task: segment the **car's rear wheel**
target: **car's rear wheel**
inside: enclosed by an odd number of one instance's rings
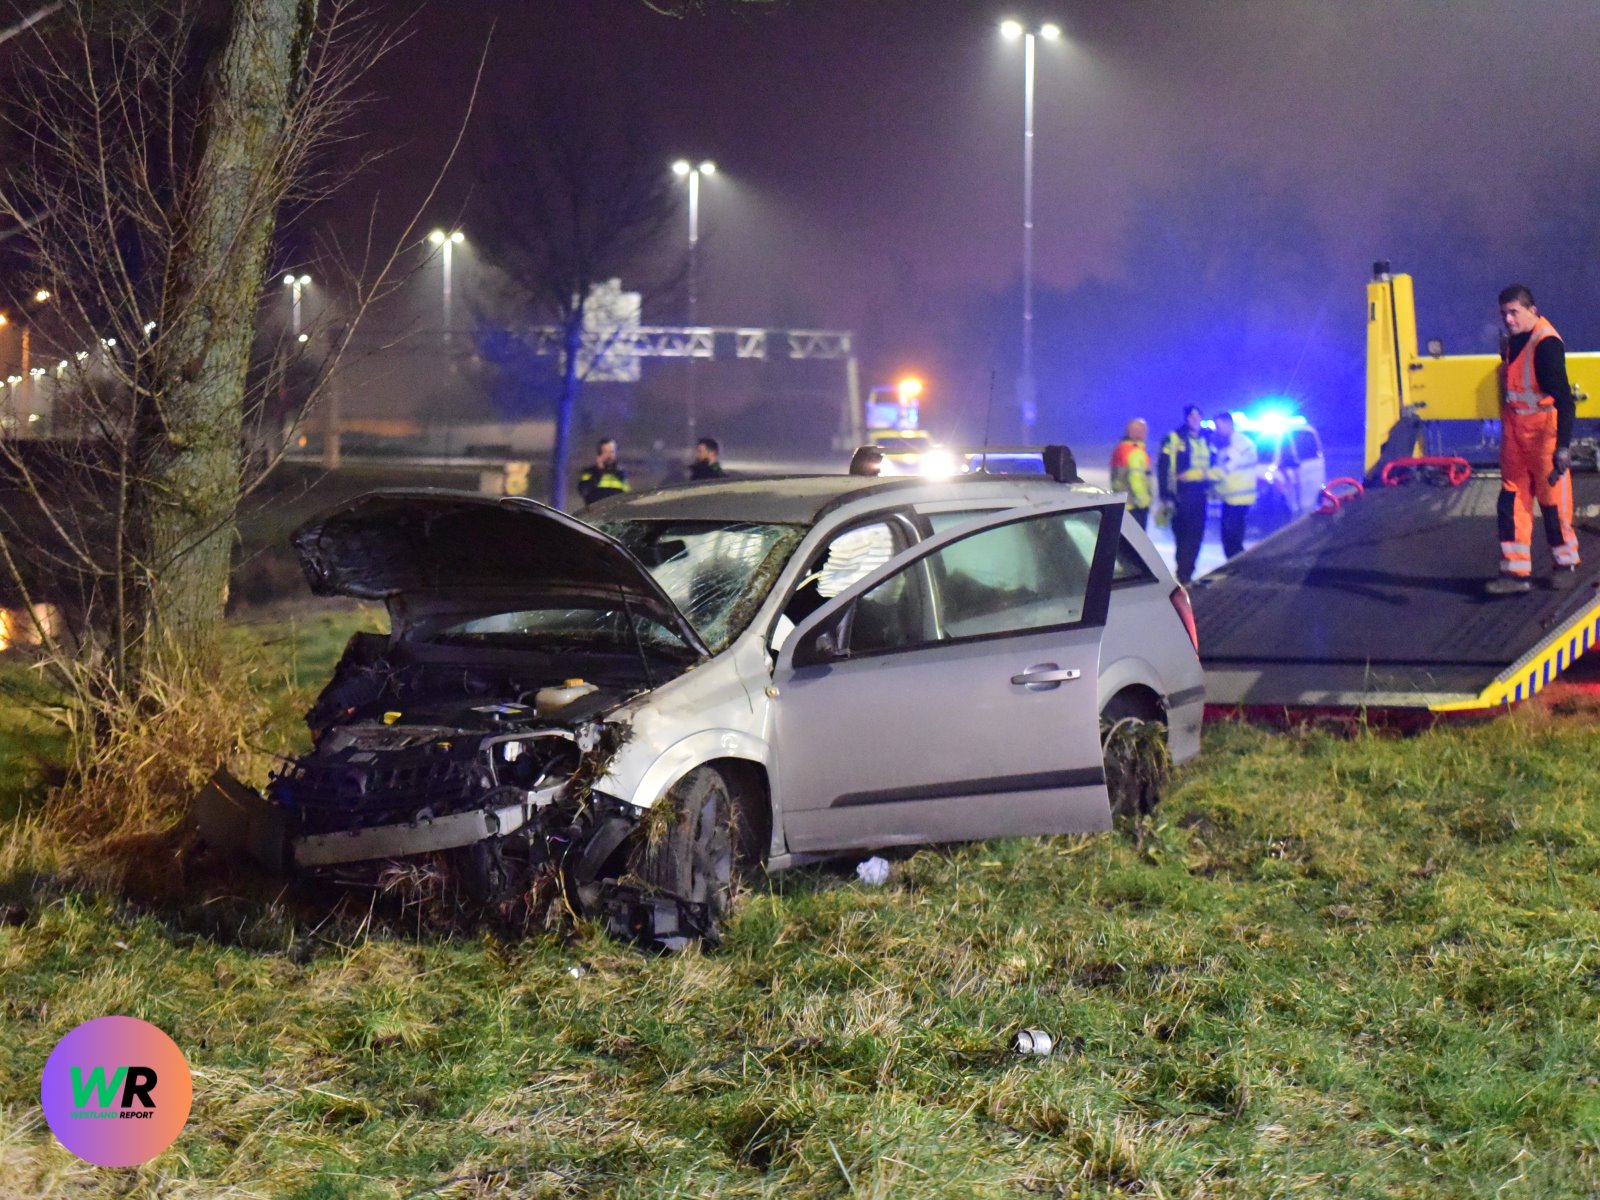
[[[1151,815],[1160,804],[1170,777],[1171,761],[1167,743],[1165,717],[1159,701],[1153,693],[1130,689],[1119,693],[1107,703],[1101,714],[1101,737],[1104,768],[1112,812],[1115,817],[1136,818]]]

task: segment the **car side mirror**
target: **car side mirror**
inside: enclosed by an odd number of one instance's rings
[[[797,668],[827,664],[849,656],[844,646],[843,631],[846,625],[850,609],[846,609],[833,620],[815,630],[796,646],[793,658],[793,666]]]

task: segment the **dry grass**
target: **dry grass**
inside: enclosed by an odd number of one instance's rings
[[[92,664],[67,664],[68,687],[51,688],[35,679],[19,696],[19,707],[57,755],[60,783],[45,790],[39,803],[22,807],[0,845],[0,870],[45,869],[68,874],[76,885],[131,896],[141,901],[170,902],[183,898],[194,884],[187,871],[188,837],[183,826],[192,798],[219,765],[239,777],[264,782],[269,771],[307,741],[299,717],[312,696],[297,657],[274,652],[302,635],[292,627],[266,640],[240,630],[231,639],[227,665],[220,671],[197,672],[174,664],[149,673],[140,698],[121,691]],[[366,614],[311,623],[314,632],[341,631],[353,622],[369,627],[375,616]],[[323,674],[329,648],[320,646],[310,667]]]

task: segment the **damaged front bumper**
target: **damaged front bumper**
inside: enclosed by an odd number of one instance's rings
[[[535,814],[553,801],[560,787],[518,793],[520,800],[437,816],[425,816],[406,822],[352,828],[335,832],[297,835],[291,832],[288,813],[220,769],[196,798],[194,807],[195,823],[204,842],[213,849],[250,858],[275,873],[405,857],[461,848],[515,833],[528,824]]]
[[[496,807],[425,818],[412,822],[353,829],[343,832],[291,837],[289,852],[294,867],[311,868],[377,859],[398,858],[417,854],[454,849],[515,832],[527,823],[533,809],[538,806],[527,800]]]
[[[515,793],[516,800],[439,816],[324,833],[296,834],[291,831],[292,814],[219,769],[193,803],[194,822],[205,845],[218,853],[251,859],[274,874],[283,875],[407,858],[480,845],[496,846],[517,833],[543,843],[544,860],[559,864],[566,894],[573,910],[599,917],[611,935],[669,952],[694,941],[716,944],[716,925],[708,906],[633,886],[614,877],[615,857],[638,825],[635,812],[623,802],[599,795],[582,822],[551,828],[545,825],[561,786],[525,792],[503,787],[488,798]]]

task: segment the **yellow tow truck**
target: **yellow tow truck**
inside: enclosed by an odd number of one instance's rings
[[[1500,415],[1500,358],[1493,354],[1445,355],[1436,343],[1419,349],[1412,278],[1378,263],[1367,289],[1365,478],[1329,481],[1315,515],[1281,530],[1195,583],[1193,598],[1209,704],[1228,708],[1396,710],[1433,713],[1488,713],[1534,696],[1600,639],[1600,474],[1592,451],[1573,470],[1575,525],[1584,562],[1571,589],[1537,586],[1517,596],[1488,596],[1483,585],[1497,573],[1499,467],[1451,455],[1422,452],[1439,422],[1497,422]],[[1600,354],[1569,351],[1566,359],[1580,418],[1600,416]],[[1535,527],[1535,575],[1548,575],[1548,551]]]

